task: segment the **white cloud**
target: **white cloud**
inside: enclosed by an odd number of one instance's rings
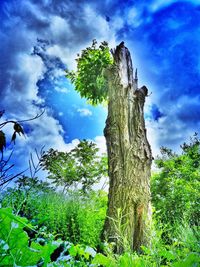
[[[56,86],[55,85],[54,90],[60,93],[67,94],[71,91],[67,89],[68,88]]]
[[[71,36],[71,30],[69,25],[65,19],[57,15],[54,15],[53,17],[52,15],[50,19],[51,23],[50,27],[51,35],[53,38],[55,40],[59,38],[63,38],[61,37],[66,34],[70,34]]]
[[[125,22],[123,18],[119,16],[114,16],[112,19],[111,24],[111,28],[115,31],[117,31],[121,29],[122,28],[123,28]],[[115,41],[113,44],[112,42],[112,47],[115,47],[116,45]]]
[[[65,114],[63,112],[59,112],[58,114],[59,116],[63,116]]]
[[[80,51],[86,47],[91,45],[92,39],[97,39],[98,42],[105,41],[105,40],[109,42],[110,47],[115,47],[116,44],[115,39],[115,33],[123,24],[123,20],[119,17],[114,18],[114,21],[111,26],[102,15],[97,12],[88,4],[83,4],[81,9],[77,12],[76,18],[70,18],[71,15],[67,16],[67,11],[65,17],[61,18],[57,15],[51,17],[52,22],[50,27],[51,35],[56,42],[51,45],[47,50],[48,55],[60,57],[70,70],[76,68],[76,64],[75,59]],[[71,6],[72,11],[75,7],[75,4]]]
[[[10,83],[7,88],[7,90],[10,90],[10,94],[8,93],[6,94],[5,99],[4,101],[8,103],[11,101],[15,101],[16,105],[18,102],[20,106],[25,106],[25,101],[40,101],[42,100],[38,98],[38,88],[36,84],[38,80],[42,78],[44,70],[44,66],[41,60],[41,59],[36,56],[29,55],[22,53],[17,56],[17,65],[15,70],[11,70],[9,71],[10,77]],[[12,107],[12,105],[9,106]],[[14,96],[13,98],[11,97]],[[18,111],[17,109],[16,112]]]
[[[92,116],[92,113],[89,109],[85,108],[81,108],[77,109],[77,112],[80,113],[80,116],[85,117]]]
[[[164,0],[166,1],[160,0],[153,0],[151,4],[150,3],[149,8],[151,12],[155,12],[172,4],[175,3],[179,2],[180,1],[174,0]],[[193,3],[195,5],[200,5],[200,1],[198,0],[182,0],[181,2],[186,2]]]
[[[142,23],[143,19],[141,15],[141,10],[135,7],[133,7],[129,9],[127,15],[127,23],[132,26],[135,27],[137,27]]]
[[[153,12],[155,12],[162,8],[163,8],[175,2],[177,2],[177,0],[164,0],[166,1],[160,0],[155,0],[150,4],[149,9]]]
[[[47,54],[51,56],[55,56],[61,58],[63,62],[67,65],[70,70],[76,68],[76,63],[75,59],[78,52],[81,50],[78,45],[73,48],[69,47],[56,44],[53,45],[47,48]]]
[[[88,5],[85,5],[84,10],[84,19],[87,26],[91,28],[93,35],[94,33],[93,39],[96,38],[94,39],[98,38],[101,41],[110,40],[114,39],[114,32],[112,31],[111,30],[108,23],[104,18]],[[95,34],[96,33],[98,34]]]
[[[99,149],[99,153],[100,155],[106,153],[107,153],[106,142],[105,137],[103,136],[96,136],[94,139],[94,141]]]

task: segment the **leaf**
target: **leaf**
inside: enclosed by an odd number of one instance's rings
[[[16,133],[16,132],[15,130],[12,136],[11,142],[14,142],[15,145]]]
[[[198,254],[196,253],[192,253],[188,255],[184,260],[180,260],[172,264],[172,267],[198,267],[200,263],[200,258]]]
[[[17,122],[13,124],[15,125],[13,126],[15,131],[16,132],[20,135],[21,132],[23,136],[24,134],[24,132],[22,126],[18,123]]]
[[[92,264],[97,264],[101,265],[105,267],[113,267],[118,266],[115,263],[114,259],[109,258],[105,256],[102,254],[98,254],[100,253],[96,254],[95,258],[93,259]]]
[[[78,247],[73,245],[73,246],[70,247],[69,252],[72,257],[75,257],[77,255],[78,251]]]
[[[9,219],[17,222],[24,227],[28,227],[30,229],[34,231],[34,230],[31,224],[29,224],[27,219],[23,217],[24,218],[15,215],[12,213],[12,209],[10,208],[1,208],[0,211],[0,216],[4,215],[6,217],[11,218]]]
[[[47,264],[51,262],[51,258],[50,257],[53,252],[58,246],[58,244],[51,243],[53,242],[47,244],[44,246],[41,245],[37,243],[33,242],[32,241],[31,248],[32,249],[36,250],[34,251],[39,251],[41,254],[43,261],[44,265],[42,266],[47,266]]]
[[[0,266],[12,266],[16,265],[21,266],[29,266],[37,264],[41,257],[40,252],[31,250],[28,246],[28,242],[29,238],[26,232],[23,230],[24,226],[29,226],[27,223],[27,219],[21,218],[19,216],[15,216],[9,208],[0,209],[0,226],[1,224],[0,233],[0,257],[1,261],[0,262]]]
[[[77,62],[77,72],[71,72],[67,71],[66,77],[70,79],[73,84],[75,85],[75,89],[80,93],[81,97],[85,97],[88,100],[94,105],[102,102],[107,99],[107,80],[104,76],[104,69],[113,64],[113,60],[110,54],[108,45],[106,42],[102,42],[98,48],[93,42],[92,46],[85,49],[81,53],[76,60]]]
[[[0,150],[3,154],[3,149],[6,148],[6,138],[4,132],[0,130]]]

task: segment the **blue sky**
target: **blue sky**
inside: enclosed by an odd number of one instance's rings
[[[91,43],[93,39],[100,41],[106,40],[112,48],[123,40],[132,53],[133,67],[138,68],[139,80],[139,86],[145,84],[152,93],[147,99],[145,110],[145,115],[148,137],[151,144],[154,156],[159,153],[159,146],[166,146],[176,149],[195,132],[199,132],[200,128],[200,48],[200,1],[151,0],[125,1],[105,1],[27,0],[16,1],[12,0],[0,0],[0,49],[1,53],[0,66],[0,95],[1,103],[0,110],[5,109],[6,113],[2,119],[21,119],[33,117],[45,107],[46,112],[41,118],[25,125],[27,131],[26,138],[18,138],[15,148],[16,165],[21,166],[34,148],[40,149],[44,144],[46,149],[53,147],[62,150],[69,149],[77,143],[77,139],[88,138],[94,140],[105,151],[105,144],[103,133],[107,111],[103,106],[93,107],[81,98],[64,76],[64,69],[74,69],[76,54]],[[5,130],[9,135],[10,131],[8,126]]]

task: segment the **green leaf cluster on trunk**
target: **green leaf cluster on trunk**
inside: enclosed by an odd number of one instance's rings
[[[76,59],[77,63],[77,71],[67,71],[66,77],[70,79],[75,86],[75,90],[80,93],[81,97],[84,97],[92,103],[90,104],[96,105],[103,102],[103,101],[107,100],[107,82],[105,78],[103,73],[104,69],[113,64],[113,60],[111,55],[109,49],[107,42],[102,42],[97,48],[97,43],[94,39],[91,46],[83,50],[80,56],[78,53],[78,58]]]

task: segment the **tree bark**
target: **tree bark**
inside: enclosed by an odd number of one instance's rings
[[[116,253],[121,253],[128,248],[132,250],[139,250],[141,245],[147,245],[149,238],[148,234],[149,230],[149,224],[151,220],[150,203],[150,173],[152,158],[150,146],[147,140],[144,118],[143,108],[148,91],[144,85],[140,90],[137,86],[137,69],[134,78],[130,53],[123,42],[113,51],[114,62],[113,66],[105,72],[108,82],[108,95],[109,99],[108,108],[108,115],[104,132],[107,144],[109,181],[109,190],[107,216],[104,227],[103,234],[103,238],[109,242],[113,241],[115,244],[115,249]]]

